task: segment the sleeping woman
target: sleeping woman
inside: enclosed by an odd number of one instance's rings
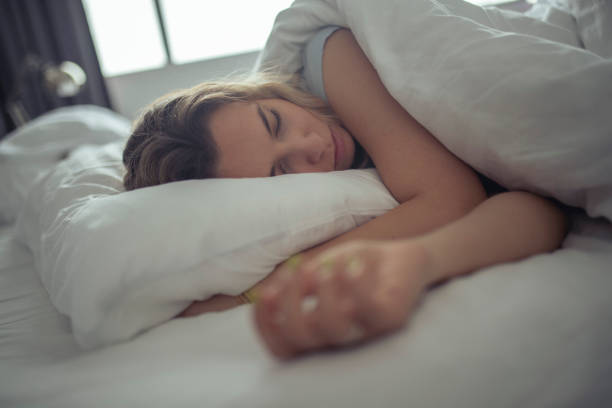
[[[342,28],[325,28],[309,42],[304,57],[307,92],[302,91],[295,78],[275,78],[268,75],[238,81],[206,83],[159,98],[139,117],[123,154],[127,172],[123,183],[128,190],[181,180],[220,177],[272,177],[290,173],[325,172],[375,166],[384,184],[401,205],[365,224],[279,264],[270,275],[240,296],[219,295],[190,305],[180,317],[227,309],[254,300],[254,317],[259,334],[270,352],[278,358],[290,358],[307,352],[363,342],[404,326],[420,297],[434,284],[490,265],[517,260],[558,248],[566,232],[566,220],[561,210],[548,200],[527,192],[509,191],[488,195],[477,173],[447,150],[390,95],[350,31]]]

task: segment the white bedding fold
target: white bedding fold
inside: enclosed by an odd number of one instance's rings
[[[612,116],[610,112],[612,97],[612,61],[580,48],[576,32],[512,12],[481,8],[459,0],[389,0],[373,2],[366,0],[298,0],[278,17],[256,69],[277,66],[288,73],[301,70],[300,51],[307,39],[324,25],[342,25],[350,28],[387,88],[400,104],[437,137],[448,149],[476,169],[510,189],[524,189],[556,198],[570,205],[584,207],[591,216],[604,216],[612,220],[612,182],[608,176],[612,171]]]

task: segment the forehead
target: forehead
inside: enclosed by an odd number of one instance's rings
[[[209,121],[209,129],[218,148],[219,156],[217,168],[217,175],[222,178],[257,177],[266,177],[270,174],[271,152],[271,142],[270,137],[257,111],[257,103],[235,102],[223,106],[213,113]]]

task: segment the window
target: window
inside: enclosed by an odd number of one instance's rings
[[[103,75],[108,76],[114,76],[130,72],[163,67],[168,62],[163,46],[163,39],[154,4],[151,0],[83,0],[84,6]]]
[[[143,70],[159,68],[169,63],[178,64],[258,50],[262,48],[278,12],[290,5],[292,0],[267,0],[262,2],[245,0],[82,0],[84,5],[103,75],[109,77]]]
[[[291,1],[281,0],[251,1],[205,0],[162,0],[161,4],[166,25],[171,55],[174,63],[184,63],[206,58],[216,57],[261,49],[264,45],[277,13],[290,5]]]
[[[276,16],[281,10],[290,6],[292,0],[268,0],[264,1],[238,0],[82,0],[100,63],[103,75],[109,77],[146,70],[160,68],[168,64],[182,64],[200,60],[254,51],[263,47]],[[510,2],[514,0],[466,0],[472,3],[485,6]]]
[[[483,6],[501,5],[501,4],[517,2],[517,0],[466,0],[467,2],[478,5]],[[534,1],[531,0],[525,0],[530,3]]]

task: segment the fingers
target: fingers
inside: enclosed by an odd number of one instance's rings
[[[341,285],[342,297],[338,296],[341,302],[335,305],[330,301],[331,308],[335,308],[336,312],[345,313],[338,320],[344,322],[332,339],[334,344],[345,345],[365,340],[381,333],[384,322],[384,314],[377,296],[378,280],[379,276],[376,272],[376,267],[367,256],[360,255],[350,252],[337,256],[334,260],[334,281]]]
[[[330,346],[344,344],[347,336],[353,326],[354,302],[347,291],[345,277],[341,274],[334,273],[324,274],[319,276],[319,282],[315,296],[317,300],[316,306],[306,317],[310,323],[308,324],[321,340],[321,346]]]
[[[314,287],[311,275],[296,273],[289,268],[281,273],[272,281],[262,288],[260,300],[255,306],[255,318],[256,326],[264,342],[273,355],[282,359],[289,358],[301,351],[318,348],[322,341],[316,337],[316,333],[309,329],[308,322],[304,317],[304,312],[309,310],[307,306]]]
[[[354,320],[355,302],[347,288],[348,281],[346,276],[328,267],[323,269],[314,269],[302,268],[291,276],[286,275],[262,291],[262,298],[255,308],[255,318],[258,329],[266,345],[274,355],[280,358],[286,358],[305,351],[346,344],[353,342],[362,337],[362,329],[356,326]]]
[[[407,320],[410,297],[415,295],[409,290],[397,290],[406,286],[399,277],[406,275],[404,269],[396,263],[390,262],[386,252],[379,245],[370,244],[352,244],[319,257],[298,268],[292,273],[279,274],[278,278],[270,282],[270,292],[255,306],[257,326],[266,345],[274,355],[280,358],[287,358],[303,352],[360,342],[398,328]]]
[[[302,273],[297,273],[293,276],[290,276],[283,289],[283,295],[280,301],[280,306],[276,316],[277,329],[289,346],[296,351],[311,349],[321,346],[322,342],[318,335],[317,331],[311,329],[307,308],[303,303],[308,299],[313,299],[310,297],[312,285],[308,285],[308,276]]]
[[[406,321],[407,313],[404,306],[405,300],[395,296],[391,296],[384,283],[381,274],[385,266],[380,252],[375,246],[354,244],[341,251],[328,252],[320,259],[311,263],[307,267],[318,271],[325,279],[329,279],[329,284],[321,285],[317,292],[321,299],[321,314],[316,321],[322,336],[328,340],[328,345],[342,345],[363,341],[400,327]]]
[[[276,318],[279,300],[279,293],[276,287],[268,287],[263,289],[258,302],[254,308],[256,327],[260,335],[266,346],[273,355],[281,359],[285,359],[294,355],[294,351],[282,336],[278,328]]]
[[[287,359],[307,351],[358,343],[400,327],[407,319],[407,307],[418,294],[418,290],[411,288],[411,281],[406,282],[406,270],[401,263],[388,261],[398,257],[391,256],[374,243],[352,243],[328,252],[301,266],[296,257],[275,269],[273,276],[255,287],[259,299],[254,308],[254,321],[262,340],[273,355],[281,359]],[[195,302],[178,316],[187,317],[207,312],[223,310],[238,304],[232,296],[216,296],[204,302]]]

